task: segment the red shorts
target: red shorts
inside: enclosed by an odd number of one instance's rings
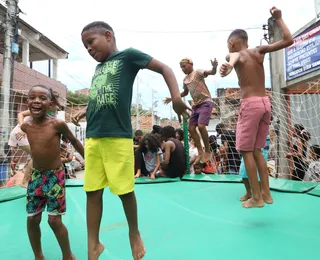
[[[265,147],[266,143],[266,139],[269,132],[269,127],[271,120],[271,106],[270,102],[269,97],[265,96],[266,97],[250,97],[242,100],[240,108],[238,115],[238,120],[236,134],[236,149],[239,151],[252,151],[255,149],[261,149]]]

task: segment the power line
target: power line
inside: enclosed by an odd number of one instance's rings
[[[121,32],[134,33],[153,34],[188,34],[207,33],[213,33],[226,32],[230,32],[236,29],[231,29],[213,30],[195,31],[156,31],[148,30],[144,31],[124,29],[117,29],[116,32]],[[260,30],[263,28],[261,27],[247,27],[249,28],[244,28],[244,30]]]

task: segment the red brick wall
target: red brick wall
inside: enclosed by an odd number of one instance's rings
[[[41,73],[35,70],[29,68],[29,67],[15,61],[14,66],[13,89],[25,93],[29,90],[32,85],[41,84],[51,88],[58,93],[59,93],[61,105],[65,105],[67,88],[65,85],[60,82],[48,77]],[[3,56],[4,55],[0,54],[0,74],[2,78],[3,71]]]

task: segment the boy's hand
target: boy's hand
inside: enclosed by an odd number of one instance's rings
[[[211,60],[212,67],[215,69],[216,67],[217,69],[218,64],[218,60],[217,62],[216,57],[213,61]]]
[[[78,112],[73,116],[71,118],[72,122],[77,126],[80,126],[79,121],[83,118],[85,117],[86,113],[86,109],[85,109],[83,110],[82,110]]]
[[[220,69],[219,73],[220,72],[221,77],[224,77],[231,73],[231,72],[233,68],[233,66],[229,63],[225,63],[221,65]]]
[[[272,16],[275,20],[282,18],[282,14],[281,10],[276,8],[277,7],[272,7],[270,10],[270,12]]]
[[[187,110],[191,110],[182,100],[181,98],[178,98],[173,100],[173,109],[176,113],[178,117],[180,123],[181,121],[181,117],[182,115],[185,120],[187,120],[188,115]]]
[[[165,104],[169,104],[172,100],[172,98],[166,97],[164,101],[163,99],[163,103]]]

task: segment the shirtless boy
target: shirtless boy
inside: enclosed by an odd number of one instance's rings
[[[36,85],[31,88],[28,94],[28,105],[32,119],[22,124],[21,129],[27,136],[30,145],[33,161],[33,166],[31,178],[29,181],[27,191],[27,205],[26,207],[28,215],[27,222],[27,227],[29,238],[36,260],[42,260],[44,257],[41,246],[41,234],[40,225],[42,214],[46,206],[49,217],[48,220],[49,224],[55,235],[62,251],[63,260],[75,259],[75,256],[71,252],[67,229],[62,222],[61,215],[65,214],[66,210],[65,183],[65,175],[60,156],[60,139],[61,135],[68,139],[82,156],[84,156],[84,150],[82,144],[74,136],[65,122],[48,116],[47,113],[49,108],[52,103],[52,90],[44,86]]]
[[[232,32],[228,39],[228,45],[229,53],[226,58],[228,62],[223,64],[220,69],[220,75],[223,77],[228,76],[234,67],[237,74],[242,94],[242,99],[240,108],[236,134],[236,143],[237,149],[243,156],[247,173],[252,190],[252,198],[242,203],[244,208],[263,207],[265,202],[269,204],[274,203],[270,193],[267,165],[260,150],[265,146],[271,118],[271,105],[269,99],[265,91],[265,77],[263,64],[264,56],[267,53],[276,51],[290,46],[293,42],[293,40],[289,30],[283,21],[281,11],[274,6],[270,11],[272,16],[276,20],[282,31],[283,35],[283,39],[273,44],[260,46],[252,49],[248,49],[248,36],[245,31],[239,29]],[[256,172],[257,168],[261,179],[261,191]]]

